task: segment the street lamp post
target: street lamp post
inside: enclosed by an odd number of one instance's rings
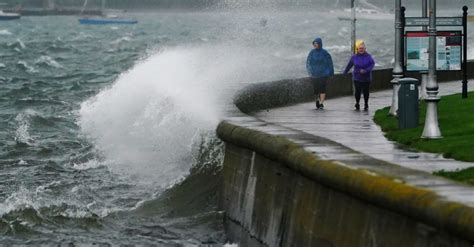
[[[429,26],[428,30],[429,40],[429,65],[427,87],[426,85],[427,96],[425,100],[427,106],[425,124],[424,129],[422,134],[422,138],[431,139],[437,139],[442,138],[441,133],[439,127],[437,109],[437,105],[440,99],[438,95],[437,97],[439,87],[438,87],[436,71],[436,36],[437,32],[436,27],[436,0],[430,0],[429,11]]]
[[[401,7],[401,0],[395,0],[395,58],[395,62],[394,67],[392,73],[393,79],[390,81],[393,87],[392,104],[389,113],[390,115],[397,116],[398,106],[398,97],[399,81],[403,76],[403,68],[401,62],[402,52],[401,48],[402,30]]]
[[[468,84],[467,77],[467,14],[468,8],[467,6],[463,6],[463,44],[464,46],[463,51],[462,70],[463,74],[462,87],[462,98],[466,98],[468,97],[468,93],[467,82]]]
[[[351,49],[352,49],[351,53],[354,54],[355,52],[356,31],[356,23],[355,6],[355,0],[351,0]]]
[[[420,99],[424,99],[427,97],[426,94],[426,88],[428,77],[428,72],[426,71],[422,71],[420,72],[421,76],[421,82]],[[428,17],[427,12],[428,14],[428,0],[422,0],[422,17],[424,18]],[[426,26],[423,26],[422,29],[423,31],[427,31],[427,30]]]

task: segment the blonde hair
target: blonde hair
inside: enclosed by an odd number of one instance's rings
[[[358,49],[361,45],[365,45],[365,44],[364,40],[358,39],[360,40],[356,40],[354,50],[355,48],[354,52],[357,53]]]

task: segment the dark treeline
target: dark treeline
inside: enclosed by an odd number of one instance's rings
[[[106,0],[106,8],[134,9],[163,8],[207,8],[207,7],[228,5],[235,6],[264,6],[268,4],[287,6],[302,6],[311,5],[328,8],[350,7],[350,0]],[[58,7],[75,7],[82,6],[85,0],[0,0],[2,2],[9,6],[16,6],[20,4],[24,7],[45,7],[54,5]],[[465,5],[472,6],[474,1],[470,0],[438,0],[437,3],[440,8],[444,8],[450,6],[460,6]],[[356,3],[360,1],[370,3],[382,8],[389,9],[394,9],[394,0],[356,0]],[[403,5],[411,7],[417,7],[421,6],[421,0],[402,0]],[[88,0],[87,8],[97,8],[101,6],[103,0]]]

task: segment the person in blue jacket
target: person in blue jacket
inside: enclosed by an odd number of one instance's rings
[[[356,102],[355,107],[356,111],[360,109],[360,104],[361,92],[364,97],[364,110],[367,111],[369,107],[368,103],[369,99],[369,88],[372,81],[372,71],[375,65],[375,62],[373,58],[366,50],[366,44],[361,40],[356,41],[356,54],[352,55],[343,73],[343,74],[347,74],[353,66],[352,77],[355,88],[355,94],[354,94]]]
[[[331,55],[323,48],[322,38],[316,38],[313,42],[314,49],[309,52],[307,59],[306,66],[311,82],[313,86],[316,104],[316,109],[324,109],[324,102],[326,94],[326,87],[328,83],[328,79],[334,75],[334,69]]]

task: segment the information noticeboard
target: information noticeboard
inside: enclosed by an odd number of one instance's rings
[[[436,39],[436,69],[442,71],[451,70],[461,70],[462,38],[462,31],[438,31]],[[405,54],[407,71],[427,71],[429,67],[428,55],[429,39],[428,32],[422,31],[411,31],[406,33]]]

